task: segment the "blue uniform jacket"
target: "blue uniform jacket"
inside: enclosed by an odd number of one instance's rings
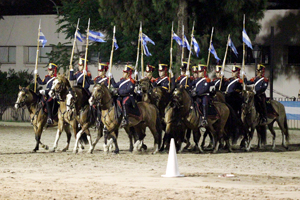
[[[135,80],[131,78],[127,79],[121,78],[121,80],[117,83],[115,84],[115,88],[119,88],[118,91],[118,93],[121,97],[130,96],[130,95],[133,96],[135,87]]]
[[[159,77],[151,84],[155,87],[160,86],[166,89],[170,88],[169,87],[169,83],[170,79],[168,76],[164,76],[163,78],[161,77]],[[174,80],[174,76],[171,80],[172,82],[176,82]]]
[[[74,71],[72,69],[70,72],[70,80],[77,80],[77,85],[78,85],[82,86],[83,84],[83,80],[84,76],[83,71],[77,71],[74,75]],[[90,86],[91,83],[93,83],[93,80],[90,79],[92,78],[90,73],[88,72],[86,76],[85,77],[85,81],[84,88],[88,90]]]
[[[176,80],[175,82],[176,84],[185,86],[186,84],[189,88],[190,87],[192,82],[191,79],[192,78],[189,78],[185,75],[180,75]]]
[[[196,94],[198,96],[202,96],[209,95],[209,91],[211,84],[210,79],[206,77],[202,77],[204,78],[198,78],[193,81],[191,85],[192,85],[193,88],[195,88]]]
[[[268,86],[268,84],[269,80],[267,78],[263,77],[254,77],[248,81],[247,81],[246,77],[244,80],[247,85],[255,84],[254,85],[254,89],[256,93],[256,94],[260,94],[265,92]]]
[[[104,83],[108,88],[108,82],[109,78],[106,76],[97,76],[91,84],[99,84]],[[115,78],[111,78],[110,83],[114,88],[118,87],[116,85],[116,83],[114,79]]]
[[[52,87],[52,84],[55,78],[55,76],[51,75],[53,76],[46,75],[44,79],[42,81],[41,79],[38,75],[37,80],[37,82],[41,85],[46,85],[46,94],[48,94],[48,93]]]
[[[242,92],[243,87],[242,84],[243,82],[241,78],[237,78],[233,77],[229,79],[227,83],[226,81],[226,94],[239,93],[241,90]]]

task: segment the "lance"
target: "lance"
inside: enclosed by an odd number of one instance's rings
[[[40,36],[41,22],[41,18],[39,22],[38,33],[37,46],[36,57],[35,68],[35,72],[36,72],[34,76],[35,76],[34,92],[36,92],[36,88],[37,76],[38,63],[39,49],[39,40]]]
[[[193,36],[194,32],[194,28],[195,22],[194,20],[193,24],[191,36],[190,50],[188,59],[187,68],[186,72],[189,72],[189,68],[191,56],[192,48],[192,43],[194,35]],[[185,88],[187,85],[187,79],[190,77],[186,77],[186,79]]]
[[[207,66],[208,67],[210,59],[210,55],[211,47],[212,39],[213,35],[214,27],[212,27],[211,38],[210,37],[209,49],[208,53]]]
[[[109,66],[110,64],[109,69],[109,74],[111,74],[112,65],[113,57],[114,47],[115,35],[116,29],[114,25],[113,33],[112,46],[112,48],[110,57],[110,61]],[[110,88],[110,81],[111,81],[110,77],[108,77],[108,88]]]
[[[184,25],[182,25],[182,48],[181,61],[181,66],[183,66],[184,52],[184,42],[185,44],[184,35]]]
[[[243,54],[242,65],[242,69],[245,73],[245,44],[243,41]],[[244,80],[245,76],[244,74],[242,79],[243,83],[243,90],[247,89],[245,87],[245,85]],[[243,30],[245,29],[245,15],[244,13],[243,22]],[[242,36],[243,34],[243,33],[242,31]]]
[[[174,33],[173,28],[173,20],[172,22],[171,36],[171,40],[170,55],[170,70],[172,70],[172,55],[173,47],[172,49],[173,43],[173,31]],[[170,87],[171,83],[170,82],[172,81],[169,81],[169,93],[170,91]],[[170,77],[170,74],[169,75]]]
[[[225,54],[223,61],[222,68],[222,73],[220,74],[224,73],[225,68],[225,64],[227,55],[229,42],[230,37],[230,33],[228,37],[227,44]],[[222,74],[221,77],[219,88],[219,91],[221,91],[221,87],[223,78]]]
[[[84,65],[84,69],[87,73],[87,57],[88,49],[89,35],[90,18],[89,17],[88,24],[87,32],[86,45],[85,58]],[[83,80],[83,86],[82,86],[84,89],[85,81],[85,74],[83,71],[84,75]]]
[[[141,67],[142,77],[144,77],[144,66],[143,68],[144,62],[143,58],[144,52],[144,45],[142,29],[142,23],[141,26],[141,31],[140,35],[141,39],[140,38],[141,48]]]
[[[72,65],[74,52],[75,50],[75,48],[77,36],[78,33],[77,32],[79,29],[79,24],[80,18],[78,18],[77,26],[76,29],[74,38],[72,51],[70,61],[69,70],[68,81],[70,77],[70,71],[73,67]]]
[[[139,54],[140,40],[140,38],[142,30],[142,22],[140,22],[140,27],[138,39],[138,44],[137,53],[137,57],[135,67],[135,72],[138,68],[138,66]],[[137,80],[137,77],[134,78]]]

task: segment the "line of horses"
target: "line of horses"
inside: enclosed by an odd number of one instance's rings
[[[208,116],[208,124],[205,128],[205,132],[202,137],[200,130],[202,123],[203,115],[197,104],[184,87],[176,87],[170,92],[161,87],[152,87],[149,79],[142,79],[139,83],[143,93],[142,101],[138,102],[135,109],[139,109],[140,115],[138,116],[129,115],[129,122],[127,126],[123,127],[128,135],[129,141],[129,151],[140,151],[148,148],[144,143],[144,139],[146,135],[146,127],[148,127],[152,134],[154,139],[154,147],[153,154],[168,148],[169,143],[171,138],[175,138],[177,152],[190,147],[190,137],[192,132],[195,146],[193,150],[202,153],[206,136],[209,135],[211,141],[210,145],[213,153],[217,152],[220,144],[227,147],[229,151],[232,151],[232,143],[236,143],[238,139],[242,139],[241,147],[249,152],[255,128],[258,136],[258,148],[261,148],[266,142],[266,124],[261,124],[259,115],[254,106],[254,94],[250,88],[241,92],[245,102],[242,104],[242,116],[240,119],[233,110],[226,102],[222,93],[216,92],[213,100],[211,106],[215,108],[216,114]],[[84,148],[84,144],[89,144],[89,153],[93,153],[96,145],[101,137],[104,136],[104,141],[103,148],[105,152],[109,150],[110,146],[114,144],[114,153],[119,153],[119,149],[117,140],[122,118],[122,113],[113,92],[114,88],[109,88],[102,84],[96,84],[93,89],[91,96],[81,87],[75,86],[71,87],[70,83],[66,77],[62,75],[58,75],[55,79],[51,89],[49,95],[59,101],[58,117],[51,126],[58,126],[56,137],[53,147],[50,151],[55,152],[62,132],[65,131],[67,135],[67,143],[62,151],[67,151],[70,145],[71,133],[70,127],[72,127],[74,136],[76,140],[73,151],[75,153]],[[47,115],[43,107],[40,102],[40,96],[28,88],[19,86],[19,91],[17,100],[15,104],[15,109],[25,106],[28,108],[35,133],[36,145],[32,152],[39,150],[39,145],[48,150],[50,148],[41,142],[41,137],[43,129],[46,125]],[[267,125],[273,136],[273,141],[272,148],[275,149],[275,132],[273,128],[274,121],[277,122],[282,133],[282,145],[287,149],[289,136],[286,115],[284,106],[280,103],[274,100],[269,100],[276,114],[272,113],[268,113]],[[93,143],[89,128],[97,126],[97,137]],[[183,148],[183,143],[187,144]]]

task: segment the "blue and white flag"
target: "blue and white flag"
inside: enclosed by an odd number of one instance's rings
[[[153,43],[151,44],[155,45],[154,41],[151,40],[147,35],[143,33],[142,36],[143,44],[144,54],[147,56],[152,56],[152,55],[149,51],[147,45],[148,42]]]
[[[251,41],[246,32],[245,29],[243,29],[242,34],[243,41],[249,48],[253,49],[252,46],[252,45]]]
[[[193,47],[194,45],[194,50],[198,58],[199,55],[200,49],[200,48],[194,36],[193,35],[192,41]]]
[[[238,57],[238,53],[237,50],[232,41],[230,37],[229,39],[228,46],[231,47],[232,50],[237,57]]]
[[[278,101],[283,104],[285,108],[286,114],[288,120],[300,120],[300,102],[298,101]]]
[[[94,31],[89,31],[88,36],[89,34],[89,40],[97,42],[107,42],[105,41],[101,38],[105,36],[102,34],[102,33]]]
[[[144,42],[148,43],[149,42],[153,44],[154,46],[155,44],[147,35],[143,33],[142,35],[143,39]]]
[[[116,51],[119,47],[117,43],[117,41],[115,37],[113,40],[114,42],[115,49]]]
[[[75,32],[75,34],[76,38],[81,42],[83,42],[83,40],[87,39],[83,36],[82,35],[78,30]]]
[[[211,44],[211,48],[209,49],[210,51],[214,56],[218,63],[220,60],[220,58],[218,57],[214,47],[212,43]]]
[[[190,52],[190,46],[188,41],[185,35],[184,36],[184,42],[183,47],[187,47],[187,48]]]
[[[43,43],[42,44],[43,49],[46,43],[47,43],[47,39],[46,38],[42,32],[43,31],[40,31],[39,40],[39,42]]]
[[[182,41],[180,37],[173,31],[173,38],[181,47],[182,45]]]

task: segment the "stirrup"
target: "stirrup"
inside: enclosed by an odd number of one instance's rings
[[[47,124],[49,124],[49,125],[53,124],[53,120],[50,118],[47,119]]]
[[[128,125],[128,119],[127,121],[124,117],[121,123],[121,126],[124,127]]]

